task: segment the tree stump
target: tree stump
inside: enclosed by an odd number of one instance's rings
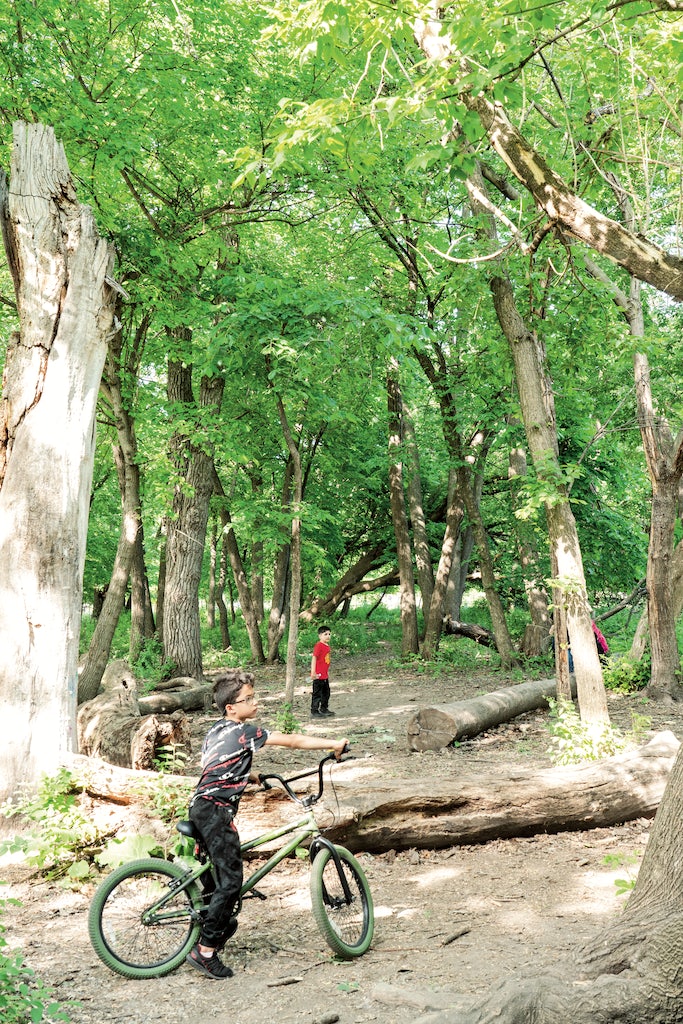
[[[190,730],[189,721],[181,709],[168,716],[154,714],[142,716],[137,697],[137,681],[126,661],[119,660],[108,665],[102,680],[103,691],[90,701],[84,703],[79,709],[77,719],[80,753],[92,756],[96,756],[112,764],[128,768],[152,769],[158,747],[173,745],[189,749]]]

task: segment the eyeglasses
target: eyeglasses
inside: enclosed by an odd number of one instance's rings
[[[254,694],[249,697],[234,701],[230,702],[232,706],[233,706],[239,703],[245,703],[256,704],[258,699],[255,694]]]

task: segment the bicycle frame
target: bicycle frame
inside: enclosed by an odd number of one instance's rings
[[[296,833],[289,841],[275,851],[272,856],[244,881],[240,891],[240,899],[250,894],[258,883],[283,860],[290,855],[306,840],[319,834],[319,827],[312,812],[310,810],[306,815],[296,821],[258,836],[241,844],[241,848],[244,853],[277,840],[292,833]],[[161,924],[187,914],[187,910],[163,913],[163,907],[179,891],[185,890],[201,877],[212,865],[208,860],[189,869],[183,877],[170,882],[169,891],[147,909],[144,915],[144,921],[148,924]]]

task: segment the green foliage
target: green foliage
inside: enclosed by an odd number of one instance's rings
[[[617,896],[625,895],[631,892],[635,888],[637,879],[630,869],[637,864],[642,856],[642,851],[635,851],[628,853],[619,853],[609,854],[604,857],[603,863],[612,870],[626,866],[628,877],[615,879],[614,884],[617,891]]]
[[[106,835],[83,814],[78,803],[83,788],[69,771],[62,769],[54,776],[44,776],[35,795],[3,805],[0,812],[8,818],[19,816],[26,821],[35,824],[37,828],[0,842],[0,852],[21,852],[27,863],[36,867],[48,878],[65,878],[77,884],[88,876],[92,862]]]
[[[137,835],[120,838],[113,838],[109,840],[101,852],[96,855],[95,859],[99,867],[110,871],[129,861],[154,856],[162,856],[164,852],[160,846],[158,840],[152,836],[146,835]]]
[[[152,691],[157,683],[163,680],[171,678],[175,669],[173,661],[164,658],[162,641],[157,637],[150,637],[143,640],[138,654],[132,666],[136,679],[142,683],[142,693]]]
[[[285,703],[275,714],[274,719],[275,729],[286,734],[293,734],[301,731],[301,724],[293,712],[293,707],[291,703]]]
[[[599,760],[613,756],[622,751],[632,742],[639,742],[651,726],[650,720],[644,716],[632,714],[632,725],[630,730],[625,734],[608,723],[587,723],[582,720],[574,703],[564,698],[548,698],[550,721],[548,727],[551,737],[551,745],[549,752],[554,764],[563,765]]]
[[[603,678],[605,686],[608,690],[623,693],[631,693],[644,689],[650,681],[651,667],[649,656],[645,656],[639,661],[632,659],[627,654],[610,659],[608,664],[603,668]]]
[[[43,984],[26,964],[20,950],[10,948],[5,935],[7,929],[5,924],[0,920],[0,1008],[3,1024],[55,1024],[69,1021],[69,1014],[66,1007],[55,1000],[51,989]],[[0,900],[0,918],[8,905],[18,905],[16,900]]]
[[[188,753],[184,745],[174,744],[165,744],[156,748],[153,764],[155,769],[163,774],[182,774],[185,765],[188,758]]]
[[[162,821],[169,823],[185,816],[193,787],[191,783],[176,780],[160,774],[158,778],[146,780],[138,787],[138,791],[148,805]]]
[[[548,728],[551,735],[551,747],[549,752],[554,763],[558,765],[572,764],[603,759],[612,756],[625,748],[626,742],[622,734],[608,723],[584,723],[581,719],[578,711],[573,702],[563,698],[558,699],[548,698],[550,722]]]

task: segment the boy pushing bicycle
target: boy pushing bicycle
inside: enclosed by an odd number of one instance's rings
[[[346,737],[338,740],[270,731],[249,721],[257,715],[258,706],[254,691],[254,675],[239,669],[225,671],[214,683],[213,698],[223,717],[209,728],[203,744],[201,765],[202,773],[189,805],[189,816],[200,833],[214,866],[216,882],[198,941],[186,958],[189,963],[212,979],[221,980],[232,976],[232,971],[217,955],[237,929],[235,910],[243,880],[243,868],[239,837],[234,822],[242,793],[250,780],[253,754],[266,744],[305,750],[332,750],[338,761],[348,744]]]

